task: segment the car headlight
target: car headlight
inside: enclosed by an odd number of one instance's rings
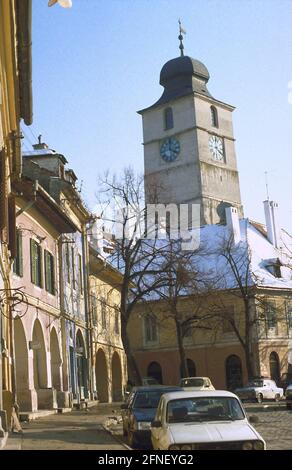
[[[149,422],[145,422],[141,421],[143,422],[137,422],[137,429],[140,430],[149,430],[151,426],[151,423]]]
[[[252,442],[251,442],[247,441],[249,442],[244,442],[242,445],[242,450],[253,450],[253,446]]]
[[[254,451],[255,450],[264,450],[264,443],[261,441],[255,441],[253,444]]]
[[[178,445],[171,445],[170,447],[169,445],[169,450],[180,450],[181,447]]]

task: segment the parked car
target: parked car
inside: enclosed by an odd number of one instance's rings
[[[151,377],[144,377],[146,378],[142,378],[142,384],[143,386],[147,386],[160,385],[158,381],[155,378]]]
[[[267,400],[271,399],[277,401],[279,401],[283,396],[283,388],[278,388],[274,380],[268,379],[264,379],[260,378],[258,379],[254,379],[249,382],[246,386],[241,388],[237,388],[234,392],[242,400],[255,400],[259,403],[263,403],[263,400]]]
[[[150,377],[146,377],[142,378],[142,386],[155,386],[160,385],[158,381],[154,378]],[[124,395],[126,399],[128,398],[134,386],[133,385],[129,380],[126,387],[124,390]]]
[[[261,450],[267,449],[265,441],[249,422],[239,399],[235,394],[225,391],[178,391],[164,394],[160,400],[154,421],[151,424],[151,437],[153,448],[157,450]]]
[[[121,405],[123,425],[123,435],[127,436],[127,440],[130,447],[134,447],[141,443],[147,443],[151,444],[150,428],[151,422],[154,419],[157,407],[160,399],[163,394],[170,391],[181,390],[179,387],[152,385],[153,386],[141,387],[134,387],[126,403]]]
[[[285,393],[286,403],[287,409],[291,409],[292,405],[292,379],[290,383],[287,387]]]
[[[182,378],[180,381],[180,386],[185,389],[188,390],[215,390],[214,386],[212,385],[211,380],[207,377],[185,377],[187,378]]]
[[[283,389],[285,393],[286,388],[292,383],[292,374],[291,372],[287,373],[289,372],[282,374],[279,384],[279,386],[283,388]]]

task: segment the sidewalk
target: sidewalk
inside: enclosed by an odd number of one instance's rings
[[[5,450],[126,450],[126,447],[106,430],[103,426],[110,416],[115,416],[119,408],[119,404],[107,405],[109,404],[99,404],[92,408],[85,410],[72,411],[71,413],[52,415],[27,423],[22,423],[23,433],[10,435]]]

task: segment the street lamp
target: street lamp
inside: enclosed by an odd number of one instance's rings
[[[61,7],[66,8],[71,8],[72,6],[72,0],[49,0],[48,6],[50,7],[57,3],[58,2]]]

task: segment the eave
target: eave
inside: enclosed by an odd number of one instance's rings
[[[73,233],[77,231],[77,229],[68,216],[64,213],[60,207],[50,195],[39,185],[36,191],[34,196],[34,183],[28,179],[23,179],[18,181],[14,183],[13,188],[18,193],[19,197],[24,199],[28,201],[34,201],[33,207],[39,211],[52,225],[60,234],[65,233]]]
[[[16,0],[17,24],[17,41],[19,76],[20,113],[20,116],[24,121],[26,125],[31,125],[33,120],[32,101],[32,43],[31,39],[32,17],[32,0]]]

